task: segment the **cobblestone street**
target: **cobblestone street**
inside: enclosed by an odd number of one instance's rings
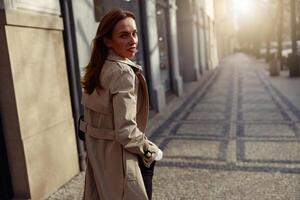
[[[264,69],[260,67],[260,62],[241,54],[237,54],[226,59],[213,77],[184,103],[152,136],[152,140],[160,144],[164,152],[164,159],[157,165],[154,183],[154,199],[226,199],[230,200],[237,199],[261,200],[266,199],[280,199],[284,200],[291,199],[300,200],[300,194],[300,116],[299,110],[284,96],[270,84],[268,75]]]
[[[197,199],[202,200],[267,200],[300,200],[300,111],[278,90],[271,83],[270,78],[265,69],[265,63],[242,54],[236,54],[223,61],[213,75],[193,93],[152,133],[151,139],[159,145],[164,151],[164,157],[162,161],[158,162],[155,171],[153,200]],[[49,199],[80,199],[83,189],[83,172],[73,180],[74,181]]]

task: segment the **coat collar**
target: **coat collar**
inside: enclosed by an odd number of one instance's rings
[[[111,50],[109,52],[109,56],[108,54],[107,60],[123,63],[135,68],[139,70],[142,70],[142,67],[141,66],[126,58],[124,58],[118,55]]]

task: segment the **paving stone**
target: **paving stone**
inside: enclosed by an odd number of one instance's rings
[[[236,140],[234,139],[230,139],[232,140],[229,140],[227,147],[226,157],[226,161],[230,163],[234,163],[237,162],[237,158],[236,154],[237,150],[236,148],[237,144],[236,146]]]
[[[227,99],[220,99],[216,98],[214,99],[203,99],[198,103],[204,103],[219,104],[226,104],[227,103]]]
[[[221,112],[225,112],[226,108],[226,105],[225,104],[221,104],[205,103],[200,103],[196,105],[193,109],[193,111],[208,111],[212,112],[214,111]]]
[[[208,102],[212,103],[213,102],[217,102],[225,104],[227,101],[227,100],[226,96],[214,96],[210,97],[205,97],[200,101],[203,102]]]
[[[246,142],[244,143],[245,159],[250,160],[268,161],[291,162],[295,161],[296,162],[300,162],[300,142],[284,142],[286,141],[274,142],[262,141],[256,142],[250,141],[252,142]]]
[[[300,129],[300,122],[296,122],[295,124],[298,129],[299,131]]]
[[[172,156],[183,157],[200,157],[213,159],[217,159],[218,157],[219,150],[221,141],[216,141],[196,140],[192,140],[172,139],[167,145],[164,150],[164,156],[168,157]]]
[[[260,88],[243,88],[242,93],[242,95],[248,94],[259,95],[266,94],[266,92],[263,88],[259,87]]]
[[[186,134],[201,135],[207,135],[222,136],[223,134],[223,125],[221,124],[212,124],[203,123],[199,124],[182,124],[179,129],[178,128],[177,134],[182,135]]]
[[[265,109],[273,109],[278,110],[278,107],[273,103],[264,102],[264,103],[255,104],[251,103],[244,103],[241,105],[242,109],[243,112],[250,111]]]
[[[192,112],[192,114],[191,112],[187,118],[189,120],[224,120],[225,118],[224,113],[220,112],[219,113],[217,112]]]
[[[228,83],[228,78],[231,78],[231,74],[227,74],[229,75],[220,76],[215,82],[213,86],[214,87],[223,87],[224,89],[228,89],[228,86],[227,88],[229,81]]]
[[[259,81],[259,80],[251,82],[247,83],[243,82],[245,81],[240,82],[241,86],[242,86],[241,89],[242,91],[245,90],[258,88],[262,88],[262,86],[260,82]]]
[[[224,90],[218,89],[220,90],[211,90],[204,96],[208,97],[217,96],[223,96],[221,97],[226,96],[228,95],[228,89]]]
[[[288,124],[245,124],[244,127],[244,136],[259,136],[257,137],[266,136],[274,137],[279,136],[295,136],[295,134]]]
[[[247,121],[247,120],[252,121],[264,121],[279,120],[284,121],[284,117],[282,116],[280,112],[244,112],[243,114],[242,112],[243,118],[243,119]]]
[[[214,85],[211,87],[210,88],[211,91],[227,91],[228,89],[228,85],[229,84],[225,83],[227,85],[223,86],[225,85]]]
[[[243,94],[243,102],[246,101],[269,101],[271,104],[272,98],[266,94],[259,94],[259,95],[257,94],[255,95],[247,93],[248,94]]]

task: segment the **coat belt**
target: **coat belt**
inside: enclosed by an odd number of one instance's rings
[[[96,128],[92,126],[86,122],[82,120],[80,120],[80,124],[79,126],[80,130],[84,132],[90,136],[96,138],[96,139],[107,140],[115,140],[116,138],[116,136],[115,131],[114,131],[110,129],[102,129]]]

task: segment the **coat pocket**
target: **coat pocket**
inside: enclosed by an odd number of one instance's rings
[[[131,153],[125,150],[124,151],[124,161],[125,167],[124,165],[125,170],[124,171],[126,172],[125,176],[126,176],[128,181],[135,181],[137,178],[137,170],[139,170],[138,161],[137,155]]]

